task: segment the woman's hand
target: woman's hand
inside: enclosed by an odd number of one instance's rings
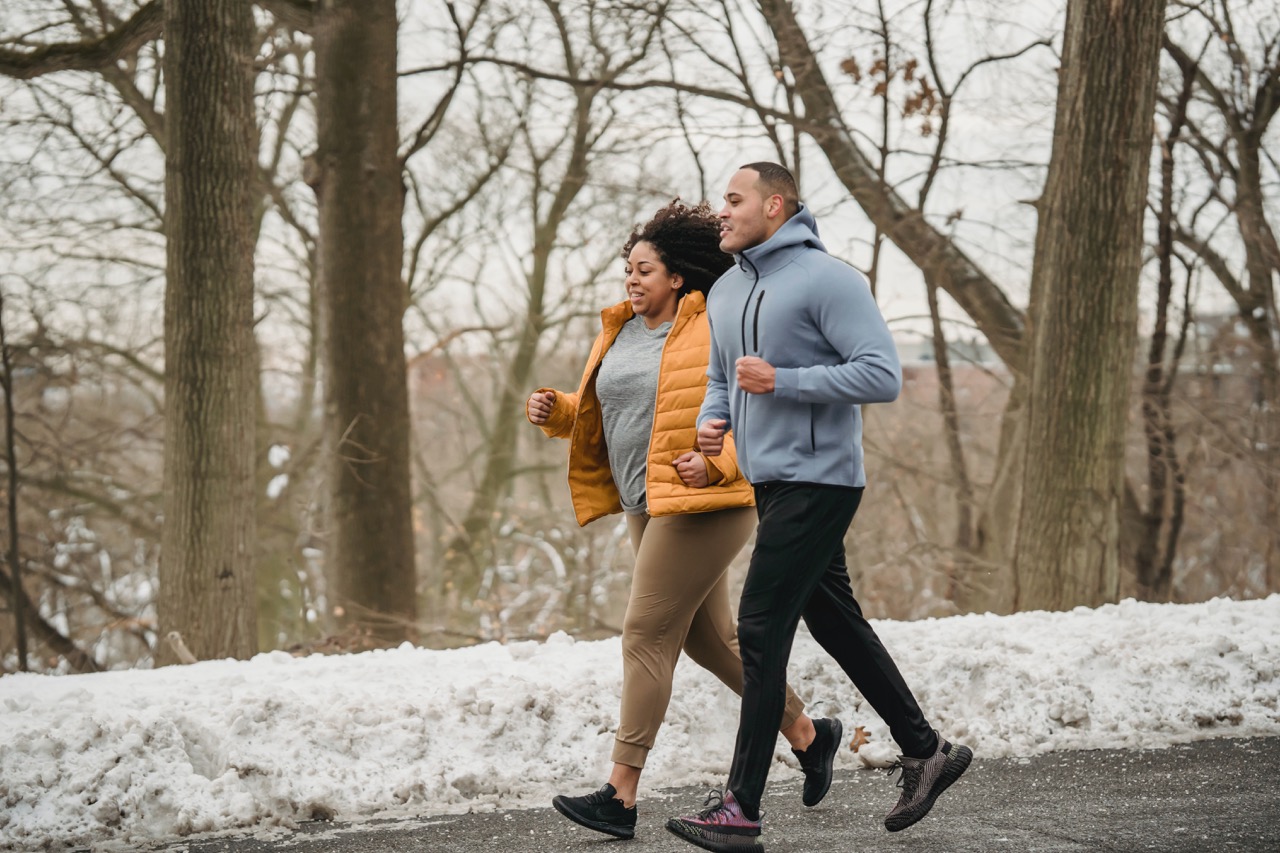
[[[554,390],[544,392],[534,392],[527,401],[527,414],[530,421],[538,426],[546,423],[552,412],[556,396]]]
[[[685,485],[694,488],[706,488],[709,484],[709,477],[706,462],[699,452],[689,451],[674,460],[673,464],[678,474]]]

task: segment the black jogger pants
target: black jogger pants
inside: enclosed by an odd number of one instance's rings
[[[758,810],[774,752],[785,701],[786,671],[799,618],[803,617],[813,637],[838,664],[885,722],[904,755],[924,757],[936,750],[936,737],[897,667],[853,597],[845,559],[843,539],[861,500],[863,489],[820,485],[778,482],[758,484],[755,489],[759,526],[738,612],[738,638],[744,673],[740,722],[728,787],[740,804]]]

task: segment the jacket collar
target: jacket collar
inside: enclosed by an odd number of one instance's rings
[[[672,327],[673,331],[678,327],[682,326],[698,314],[704,312],[706,307],[705,297],[701,292],[691,291],[680,299],[677,309],[677,314]],[[629,299],[623,301],[602,310],[601,314],[602,326],[607,331],[620,329],[622,325],[634,317],[635,313]]]

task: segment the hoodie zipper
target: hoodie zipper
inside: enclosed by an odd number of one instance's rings
[[[753,351],[759,353],[759,321],[762,299],[766,292],[762,289],[757,296],[755,309],[753,319]]]
[[[741,259],[745,265],[750,266],[754,276],[751,288],[744,303],[740,320],[740,330],[743,355],[748,355],[746,335],[746,320],[747,314],[751,307],[751,299],[760,283],[760,274],[757,267],[744,254]],[[740,392],[744,394],[743,406],[736,426],[735,435],[741,436],[746,434],[747,408],[751,395]],[[756,300],[756,308],[753,320],[753,354],[758,353],[758,333],[760,302],[763,296],[762,290]],[[745,474],[745,459],[738,463],[743,466]]]
[[[745,301],[740,321],[740,331],[743,356],[748,354],[746,336],[746,318],[751,306],[751,298],[755,293],[760,280],[758,269],[744,254],[741,259],[745,265],[750,266],[754,275],[751,288]],[[754,342],[758,344],[758,334],[753,334]],[[758,300],[756,321],[758,326]]]

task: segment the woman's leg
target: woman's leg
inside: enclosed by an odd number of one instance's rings
[[[723,582],[726,569],[754,527],[754,512],[750,507],[712,512],[649,518],[645,524],[628,519],[634,542],[637,529],[640,533],[632,588],[623,629],[623,685],[619,727],[613,753],[613,762],[642,769],[669,705],[673,673],[695,615],[716,585]],[[727,588],[723,593],[727,604]]]
[[[637,558],[623,631],[624,678],[620,720],[609,781],[624,805],[633,806],[641,773],[668,707],[674,671],[681,649],[737,693],[742,693],[742,671],[728,591],[727,568],[756,528],[755,509],[748,507],[713,512],[655,518],[627,515],[628,530]],[[803,713],[804,703],[788,688],[782,730],[794,749],[805,749],[814,738],[813,722]]]

